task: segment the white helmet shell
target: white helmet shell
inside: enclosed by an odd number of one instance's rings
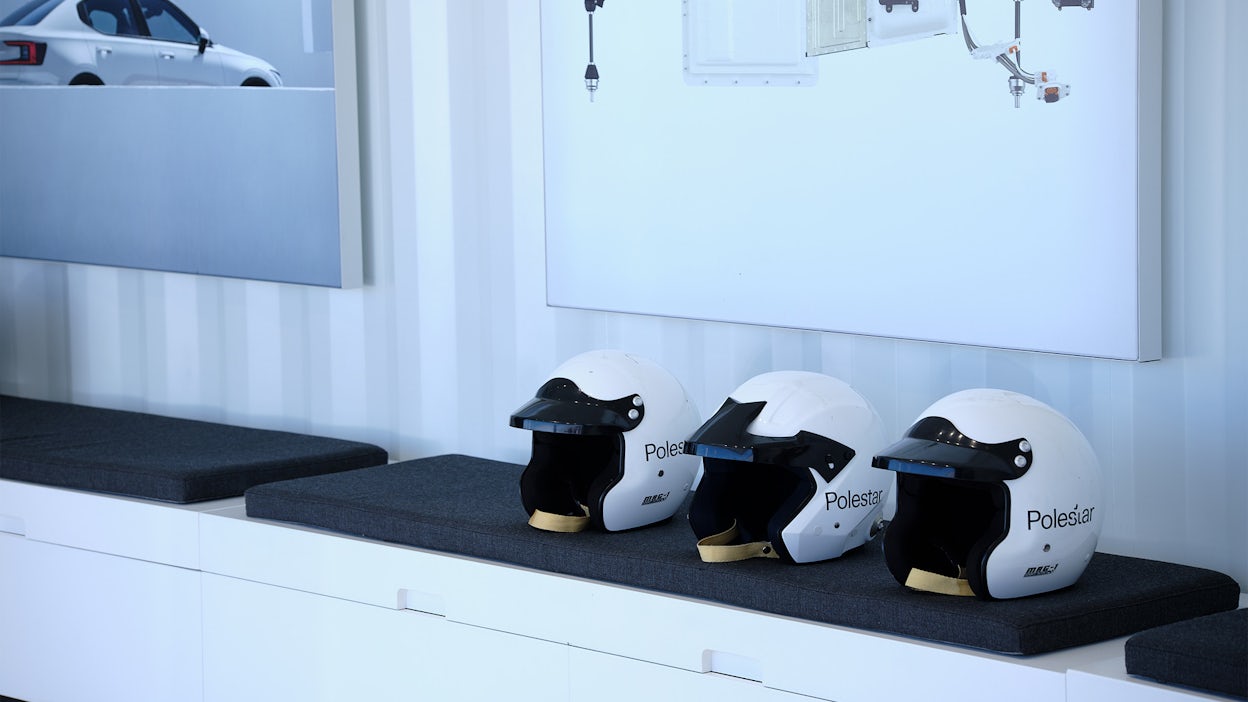
[[[898,581],[916,589],[974,595],[984,599],[1010,599],[1061,589],[1077,581],[1093,555],[1103,522],[1100,466],[1086,438],[1071,421],[1048,405],[1025,395],[1004,390],[976,389],[954,393],[929,406],[901,440],[877,454],[873,465],[898,473],[897,513],[884,538],[884,553],[891,572]]]
[[[690,450],[703,456],[704,474],[690,507],[690,522],[704,560],[735,560],[748,557],[775,557],[798,564],[833,559],[874,537],[894,478],[870,467],[871,456],[886,443],[882,420],[868,401],[843,381],[816,372],[778,371],[755,376],[733,391],[719,411],[690,438]]]
[[[510,426],[533,430],[532,457],[521,478],[521,499],[534,527],[558,531],[577,531],[590,525],[610,532],[651,525],[671,517],[684,501],[699,466],[699,458],[686,453],[684,440],[700,421],[696,408],[680,382],[663,368],[646,358],[616,350],[598,350],[577,355],[559,366],[531,400],[511,415]]]

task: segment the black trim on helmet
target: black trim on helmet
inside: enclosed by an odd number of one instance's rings
[[[531,458],[520,478],[521,502],[529,516],[537,509],[553,514],[581,517],[587,511],[592,526],[603,530],[603,503],[607,492],[621,479],[623,472],[624,438],[621,432],[578,435],[563,433],[533,432]]]
[[[987,583],[988,563],[993,552],[1009,532],[1010,495],[1008,484],[998,481],[959,481],[903,472],[897,475],[896,512],[884,535],[883,548],[886,566],[899,584],[905,584],[912,568],[951,577],[964,577],[978,599],[993,599]]]
[[[781,559],[792,564],[794,560],[783,539],[783,531],[817,492],[816,482],[805,467],[781,466],[716,458],[705,458],[703,462],[704,474],[690,504],[688,518],[691,529],[699,540],[724,531],[735,524],[738,530],[737,543],[768,541]]]
[[[716,458],[792,467],[810,468],[816,470],[825,481],[830,482],[856,455],[853,449],[827,437],[803,430],[789,437],[770,437],[751,434],[747,428],[763,409],[765,401],[744,403],[728,398],[715,415],[701,426],[686,442],[687,451],[708,458]]]
[[[560,434],[589,435],[631,431],[640,425],[645,415],[645,408],[640,395],[634,394],[615,399],[599,399],[586,394],[573,381],[566,378],[553,378],[539,388],[535,397],[513,413],[510,418],[510,426],[536,431]]]
[[[947,418],[931,416],[923,418],[910,427],[903,438],[874,456],[871,464],[877,468],[926,476],[983,482],[992,482],[1017,479],[1026,473],[1033,463],[1031,443],[1023,438],[997,443],[979,442],[965,435]]]

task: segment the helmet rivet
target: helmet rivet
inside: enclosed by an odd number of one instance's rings
[[[1027,460],[1025,456],[1019,455],[1014,460],[1014,462],[1017,467],[1022,468],[1027,465]]]
[[[1020,441],[1018,448],[1021,452],[1031,452],[1031,447],[1030,442],[1024,439]]]
[[[657,474],[659,478],[664,476],[664,472],[663,470],[659,470]]]
[[[632,399],[632,404],[636,407],[641,407],[643,404],[643,400],[639,395],[635,395]]]
[[[834,529],[838,529],[840,528],[840,524],[839,522],[835,522],[833,526]]]
[[[640,413],[635,409],[631,409],[628,413],[629,419],[636,420],[639,416]]]
[[[1047,544],[1045,544],[1044,548],[1043,546],[1043,551],[1047,553],[1051,550],[1051,545]]]

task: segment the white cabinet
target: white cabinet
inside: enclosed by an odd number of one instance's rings
[[[188,505],[179,505],[118,496],[111,496],[0,479],[0,531],[25,535],[28,539],[193,569],[198,569],[198,533],[200,512],[242,502],[241,498]]]
[[[16,534],[0,533],[0,694],[31,702],[97,702],[113,700],[164,702],[200,700],[202,695],[200,607],[200,574],[191,570],[35,541]]]
[[[0,694],[32,702],[99,702],[111,700],[194,701],[202,698],[201,614],[199,560],[199,515],[202,510],[221,508],[232,501],[179,506],[0,479]]]
[[[571,699],[599,702],[636,702],[640,700],[712,700],[719,702],[810,702],[811,698],[768,688],[758,681],[717,673],[695,673],[684,670],[584,649],[572,648],[570,685]]]
[[[367,700],[374,702],[421,700],[567,700],[568,650],[566,646],[451,622],[440,616],[355,602],[206,573],[203,577],[204,599],[204,700],[218,702],[290,700],[315,701]]]
[[[1071,663],[1098,652],[1103,643],[1036,656],[1008,656],[901,637],[805,621],[638,590],[572,580],[573,590],[591,604],[585,607],[596,614],[573,633],[571,642],[584,648],[657,663],[697,673],[705,671],[760,681],[764,687],[837,702],[877,702],[883,699],[916,699],[997,702],[1005,689],[1015,702],[1045,702],[1065,699],[1065,672]]]
[[[707,602],[246,517],[241,499],[183,507],[0,481],[0,695],[36,702],[308,700],[573,700],[701,699],[779,702],[813,699],[860,702],[921,697],[926,700],[1046,702],[1121,699],[1172,702],[1220,698],[1127,677],[1123,664],[1123,638],[1037,656],[1008,656],[777,616]]]

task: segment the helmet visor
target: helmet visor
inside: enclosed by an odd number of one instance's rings
[[[941,417],[925,417],[910,427],[904,438],[881,451],[872,461],[873,467],[911,474],[985,482],[991,482],[1016,479],[1025,474],[1032,464],[1033,457],[1030,443],[1025,437],[998,443],[988,443],[977,441],[965,435],[948,419]]]
[[[800,431],[791,436],[783,437],[758,436],[749,432],[747,428],[763,409],[765,402],[740,403],[730,397],[715,415],[698,429],[686,443],[686,450],[704,457],[813,469],[820,473],[823,479],[830,482],[855,455],[854,450],[834,440],[812,432]]]
[[[644,417],[645,409],[640,396],[635,394],[615,399],[604,400],[587,395],[572,381],[565,378],[554,378],[545,383],[538,391],[535,397],[513,413],[510,418],[510,425],[517,428],[561,434],[590,435],[630,431],[638,426]]]

